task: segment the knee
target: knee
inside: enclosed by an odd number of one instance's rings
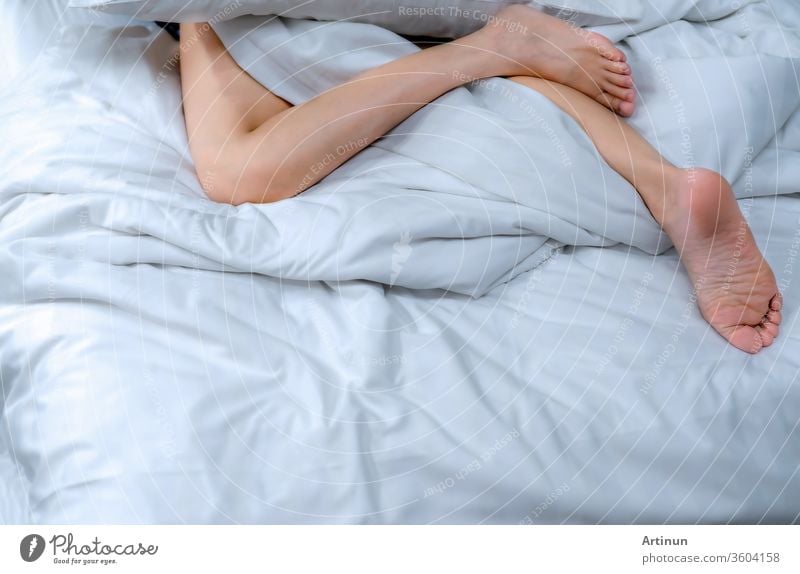
[[[231,203],[232,196],[229,193],[229,182],[225,182],[221,181],[219,171],[214,167],[209,167],[201,162],[195,161],[195,169],[202,188],[209,200],[219,203]]]
[[[235,145],[228,145],[221,149],[213,147],[193,154],[197,174],[203,189],[211,201],[237,206],[246,203],[270,203],[291,195],[281,192],[281,186],[277,183],[280,170],[270,168],[269,158],[259,158],[257,163],[247,150],[237,148]]]
[[[207,149],[193,151],[196,172],[201,185],[208,198],[212,201],[237,206],[254,200],[256,190],[246,184],[252,179],[247,172],[247,168],[240,168],[234,156],[223,149],[209,145]]]
[[[232,205],[239,205],[246,202],[241,193],[237,193],[237,178],[225,167],[216,162],[210,165],[199,160],[196,164],[197,174],[204,192],[209,200],[219,203],[224,203]]]

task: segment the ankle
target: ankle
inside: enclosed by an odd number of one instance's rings
[[[661,163],[653,166],[646,166],[642,169],[637,170],[634,185],[654,218],[667,232],[680,217],[683,182],[685,178],[684,170],[666,163]]]
[[[467,36],[451,41],[452,45],[467,53],[470,60],[473,64],[473,73],[478,79],[482,78],[499,77],[514,75],[519,66],[515,59],[509,56],[505,47],[503,37],[494,26],[489,25]]]

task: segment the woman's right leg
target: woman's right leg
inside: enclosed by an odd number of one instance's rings
[[[680,170],[665,159],[629,125],[585,95],[567,86],[530,77],[516,77],[512,80],[539,91],[580,123],[609,165],[629,181],[636,189],[655,218],[672,240],[692,280],[703,316],[722,336],[739,349],[753,353],[772,343],[779,333],[781,298],[774,275],[759,250],[728,183],[718,173],[701,169]]]
[[[275,201],[295,195],[315,184],[422,107],[451,90],[474,79],[497,76],[532,75],[574,86],[609,108],[627,116],[634,111],[633,81],[624,55],[605,37],[575,29],[558,19],[524,6],[511,6],[501,11],[489,25],[465,37],[402,57],[361,74],[293,108],[263,88],[237,66],[208,25],[181,25],[181,75],[184,92],[184,106],[192,153],[202,183],[214,178],[210,198],[235,204]]]

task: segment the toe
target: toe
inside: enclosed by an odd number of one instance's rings
[[[758,329],[747,325],[740,325],[730,329],[727,333],[722,333],[725,338],[734,346],[739,349],[748,353],[754,354],[760,351],[764,344],[762,337]]]
[[[620,50],[616,48],[610,42],[609,45],[605,47],[601,50],[601,54],[608,60],[615,62],[625,62],[626,60],[625,54]]]
[[[633,111],[633,104],[625,101],[608,93],[604,92],[595,97],[597,101],[611,110],[625,117],[627,117],[631,115]]]
[[[766,314],[767,321],[776,325],[780,325],[782,320],[782,316],[780,312],[771,310]]]
[[[613,73],[606,74],[606,81],[614,85],[625,88],[633,88],[634,86],[633,78],[629,75]]]
[[[624,62],[626,58],[625,54],[617,48],[614,45],[610,40],[601,34],[592,33],[588,36],[588,40],[592,45],[596,47],[599,53],[608,60],[616,62]]]
[[[777,293],[770,302],[770,309],[776,311],[780,311],[782,307],[783,301],[783,297],[781,293]]]
[[[616,112],[621,102],[619,99],[614,97],[609,94],[603,92],[596,96],[595,95],[595,100],[606,107],[615,112]]]
[[[635,110],[635,103],[628,101],[624,101],[620,103],[618,111],[620,115],[624,117],[628,117],[632,116]]]
[[[626,58],[623,52],[615,48],[608,53],[608,59],[615,62],[625,62]]]
[[[762,346],[767,347],[771,345],[774,339],[774,337],[764,326],[760,326],[756,328],[762,341]]]
[[[605,61],[604,68],[608,71],[616,74],[627,75],[631,75],[631,69],[629,65],[625,62],[613,61]]]
[[[767,334],[773,339],[777,338],[780,330],[778,324],[767,322],[762,325],[762,340],[765,332]]]
[[[629,88],[624,88],[613,84],[609,82],[605,82],[603,86],[604,91],[621,100],[628,102],[633,102],[635,99],[635,91]]]

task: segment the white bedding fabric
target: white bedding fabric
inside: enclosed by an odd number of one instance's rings
[[[0,94],[0,351],[4,452],[0,451],[0,519],[7,522],[258,523],[285,522],[797,522],[800,518],[800,459],[797,304],[800,288],[793,276],[800,253],[800,202],[796,194],[800,161],[800,119],[792,113],[737,183],[742,203],[787,298],[783,334],[774,346],[754,358],[728,347],[699,317],[674,251],[655,257],[625,246],[552,249],[546,262],[477,299],[439,290],[414,290],[367,281],[291,281],[248,272],[246,262],[269,251],[261,208],[238,209],[206,203],[188,158],[171,40],[150,24],[121,29],[104,15],[88,22],[71,16],[51,21],[46,46]],[[642,34],[625,49],[656,50],[667,61],[694,39],[693,47],[718,39],[735,47],[745,25],[768,52],[796,50],[797,38],[770,21],[771,4],[757,3],[709,27],[680,22]],[[399,232],[383,265],[393,274],[409,268],[411,239]],[[275,225],[296,225],[304,204],[287,202],[273,211]],[[787,29],[800,26],[789,2],[774,2]],[[31,10],[20,2],[6,2],[15,16]],[[640,67],[644,90],[659,88]],[[775,86],[791,95],[791,76]],[[633,122],[648,126],[645,110]]]
[[[69,0],[69,6],[105,13],[124,15],[133,18],[174,22],[219,22],[245,15],[278,15],[291,18],[330,21],[344,20],[378,25],[402,34],[455,37],[467,34],[481,27],[504,6],[512,4],[527,4],[556,13],[569,13],[579,22],[593,22],[614,20],[635,21],[644,15],[643,5],[636,0],[616,0],[601,3],[593,0]]]

